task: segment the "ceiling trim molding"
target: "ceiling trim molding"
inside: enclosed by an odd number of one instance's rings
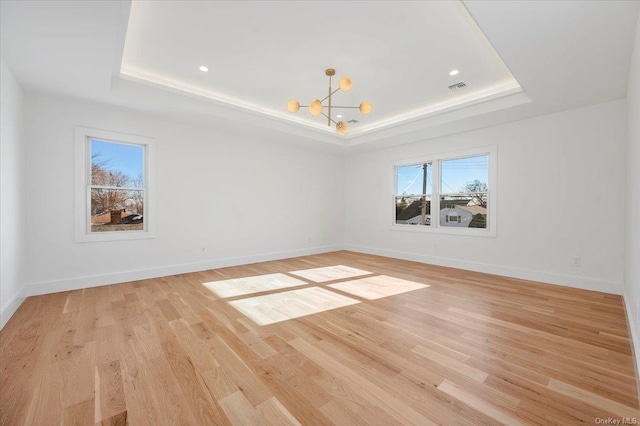
[[[347,141],[384,130],[391,129],[470,107],[475,105],[488,103],[495,100],[523,92],[523,90],[515,80],[478,91],[472,92],[464,96],[430,105],[382,120],[376,123],[341,134],[336,133],[334,129],[324,125],[299,119],[286,113],[265,108],[217,93],[203,88],[153,74],[122,66],[119,73],[121,79],[167,91],[200,99],[230,109],[247,113],[264,118],[268,118],[284,124],[291,125],[311,131],[318,136],[323,135],[322,140],[326,141],[328,136],[338,145],[348,145]],[[493,111],[494,107],[487,110],[478,113]]]
[[[465,96],[452,99],[435,104],[428,105],[424,107],[385,119],[357,129],[350,133],[348,139],[364,135],[381,130],[402,125],[408,124],[415,121],[422,120],[438,115],[444,114],[465,108],[522,92],[524,91],[517,82],[513,81],[500,85],[491,87],[481,91],[472,92]]]
[[[192,85],[171,79],[125,67],[123,66],[120,71],[120,78],[133,82],[183,95],[189,96],[235,110],[249,113],[277,120],[288,124],[292,124],[327,135],[333,136],[336,140],[343,141],[348,137],[337,133],[333,129],[319,123],[318,124],[312,123],[298,119],[285,113],[264,108],[252,104]]]

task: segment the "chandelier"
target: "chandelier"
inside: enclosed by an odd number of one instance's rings
[[[300,105],[298,101],[293,99],[288,102],[288,110],[292,113],[296,113],[302,107],[308,107],[309,111],[313,116],[324,115],[328,120],[328,126],[335,125],[337,133],[344,133],[347,128],[347,124],[343,121],[336,122],[332,118],[332,109],[339,108],[358,108],[362,114],[369,114],[372,110],[372,103],[369,101],[362,101],[359,106],[336,106],[332,104],[332,96],[339,90],[346,92],[350,90],[353,84],[352,80],[347,76],[340,78],[337,89],[333,90],[331,84],[332,78],[335,74],[335,69],[330,68],[325,70],[325,74],[329,77],[329,84],[328,95],[321,100],[317,98],[311,101],[309,105]],[[322,103],[327,100],[327,114],[322,111],[325,107]]]

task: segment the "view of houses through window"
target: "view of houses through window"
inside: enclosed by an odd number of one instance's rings
[[[408,225],[471,228],[487,228],[487,213],[489,197],[489,154],[444,160],[434,160],[417,164],[396,166],[395,224]],[[432,212],[438,212],[439,218],[433,219]]]
[[[90,139],[90,157],[91,161],[90,178],[90,186],[91,232],[120,231],[139,231],[143,230],[145,195],[144,162],[145,147],[141,145],[127,144],[94,139]]]

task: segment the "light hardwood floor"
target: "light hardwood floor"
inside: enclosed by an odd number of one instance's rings
[[[597,424],[597,419],[640,418],[631,351],[622,301],[618,296],[342,251],[338,252],[100,287],[28,298],[0,333],[1,379],[0,383],[1,425],[106,424],[156,425],[283,424],[405,424]],[[307,306],[314,309],[320,304],[329,310],[260,327],[231,305],[238,301],[243,306],[260,303],[264,313],[276,308],[281,315],[296,315]],[[300,285],[295,280],[265,280],[266,291],[260,291],[260,279],[237,280],[241,288],[235,291],[228,280],[280,273],[306,282]],[[274,295],[311,288],[290,305]],[[333,301],[348,299],[354,302],[334,309]],[[209,290],[220,282],[222,297]],[[333,281],[339,271],[352,273]],[[336,266],[317,272],[298,272]],[[352,267],[369,273],[354,274]]]

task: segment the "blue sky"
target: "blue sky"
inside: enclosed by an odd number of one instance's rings
[[[450,193],[459,192],[465,186],[467,182],[471,182],[477,179],[488,184],[488,156],[477,156],[473,157],[442,161],[442,186],[441,193]],[[398,167],[397,184],[397,194],[421,194],[423,183],[423,166],[420,164],[416,165]],[[427,193],[432,193],[432,174],[430,168],[428,168],[427,175]]]
[[[95,161],[108,161],[105,168],[112,171],[120,171],[127,175],[131,178],[135,178],[143,172],[143,152],[144,148],[140,146],[101,141],[96,139],[91,139],[91,156],[98,155]]]

